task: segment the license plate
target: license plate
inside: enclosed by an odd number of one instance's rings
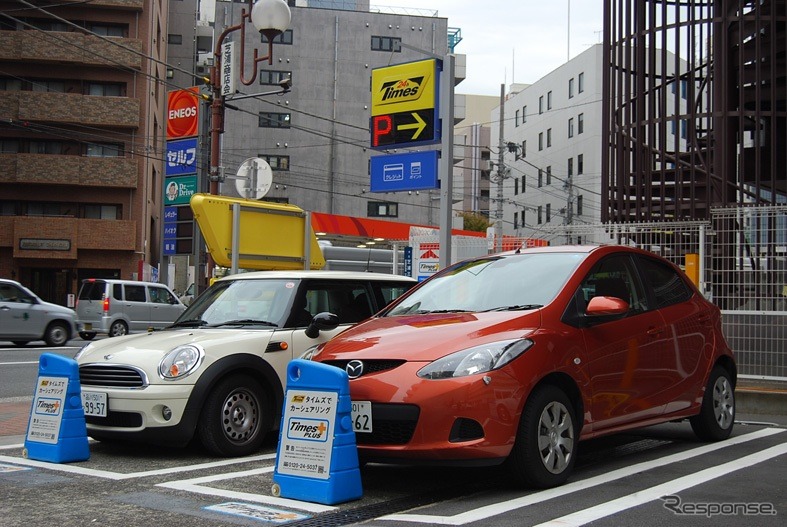
[[[99,392],[82,392],[82,403],[85,416],[106,417],[107,415],[107,394]]]
[[[83,329],[86,330],[92,330],[92,323],[84,323]]]
[[[372,433],[372,405],[370,401],[352,401],[352,418],[354,430],[357,433]]]

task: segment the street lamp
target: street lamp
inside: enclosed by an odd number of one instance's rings
[[[210,84],[213,94],[211,106],[211,132],[210,183],[209,194],[218,194],[218,184],[220,180],[220,165],[221,161],[220,136],[224,131],[225,103],[222,87],[221,64],[222,48],[225,38],[232,32],[240,30],[240,80],[246,85],[251,85],[256,80],[258,63],[267,60],[269,65],[273,63],[273,39],[288,28],[291,20],[291,12],[285,0],[249,0],[249,10],[242,8],[240,24],[225,28],[217,40],[214,52],[214,62],[210,70]],[[268,54],[259,58],[257,48],[253,50],[252,72],[250,80],[245,77],[245,28],[249,20],[268,42]]]

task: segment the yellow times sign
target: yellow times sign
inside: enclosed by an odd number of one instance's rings
[[[373,69],[372,74],[371,115],[375,116],[429,109],[434,109],[436,105],[437,84],[437,63],[436,58],[420,61]]]

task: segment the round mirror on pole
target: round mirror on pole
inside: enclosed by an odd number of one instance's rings
[[[237,172],[235,179],[236,190],[242,198],[258,200],[265,196],[269,191],[272,185],[272,170],[270,166],[264,159],[258,158],[249,158],[242,163]]]

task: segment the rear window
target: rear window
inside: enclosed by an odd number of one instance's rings
[[[94,300],[98,301],[102,300],[106,282],[100,281],[93,281],[89,282],[84,282],[79,292],[79,300]]]

